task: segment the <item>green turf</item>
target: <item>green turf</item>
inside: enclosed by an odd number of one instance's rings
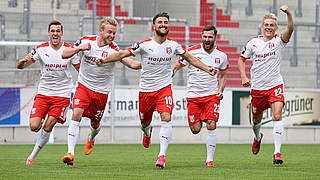
[[[287,179],[320,179],[320,159],[320,144],[310,145],[282,145],[284,165],[272,165],[273,145],[263,144],[261,151],[258,155],[252,155],[250,145],[234,145],[218,144],[214,161],[216,167],[205,167],[206,148],[204,144],[183,145],[171,144],[168,149],[166,165],[165,169],[159,169],[155,168],[156,157],[159,150],[159,144],[152,144],[149,149],[145,149],[142,145],[106,145],[96,144],[94,150],[91,155],[87,156],[83,154],[84,145],[77,145],[76,152],[75,163],[73,167],[69,167],[63,164],[61,159],[67,149],[67,145],[46,145],[35,160],[35,164],[29,167],[25,165],[25,160],[33,148],[33,145],[0,145],[0,179],[78,179],[88,179],[92,180],[97,179],[216,179]]]

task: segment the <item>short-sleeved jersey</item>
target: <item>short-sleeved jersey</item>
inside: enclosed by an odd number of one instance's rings
[[[135,55],[140,54],[141,56],[141,63],[142,65],[140,83],[140,92],[153,92],[158,90],[171,84],[172,84],[172,74],[171,61],[174,55],[183,55],[186,51],[182,48],[180,44],[173,40],[168,38],[161,44],[158,43],[151,38],[140,42],[135,43],[133,47],[128,49],[131,54],[135,56]]]
[[[280,73],[280,62],[282,58],[282,50],[286,46],[286,42],[282,40],[283,39],[276,34],[272,39],[266,42],[262,41],[262,36],[258,36],[249,40],[245,47],[243,49],[241,53],[241,57],[245,59],[252,59],[253,63],[251,70],[251,78],[252,84],[251,89],[260,90],[266,90],[276,86],[284,83],[282,77]]]
[[[104,46],[100,48],[97,43],[98,36],[84,36],[73,45],[75,46],[79,46],[83,44],[90,43],[92,49],[88,50],[82,51],[81,57],[82,61],[80,67],[79,75],[77,80],[86,87],[93,91],[105,94],[108,94],[111,90],[114,80],[114,70],[115,64],[114,62],[106,63],[102,66],[97,66],[95,62],[96,58],[101,57],[105,58],[107,56],[119,51],[118,46],[113,42],[109,45]]]
[[[79,56],[75,55],[70,58],[66,59],[62,59],[61,55],[64,49],[72,46],[67,43],[63,42],[59,50],[56,50],[51,47],[50,42],[46,42],[37,46],[33,49],[31,53],[33,56],[33,62],[39,61],[41,70],[41,75],[37,93],[48,96],[70,97],[73,86],[72,76],[70,72],[70,64],[76,65],[80,64]]]
[[[188,63],[186,60],[180,59],[178,62],[183,66],[188,66],[188,70],[187,93],[187,97],[189,98],[202,97],[211,95],[216,94],[219,88],[218,80],[217,78],[217,74],[214,76],[209,75],[208,73]],[[209,54],[203,48],[202,44],[198,44],[188,49],[188,52],[199,59],[208,66],[216,68],[219,71],[225,71],[229,68],[229,64],[226,53],[217,47]]]

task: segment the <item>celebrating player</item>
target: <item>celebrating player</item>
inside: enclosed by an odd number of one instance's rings
[[[65,116],[70,102],[70,97],[73,86],[72,77],[70,73],[70,65],[72,64],[77,71],[79,70],[80,63],[78,55],[71,56],[67,59],[62,59],[61,55],[64,49],[71,46],[67,43],[60,40],[63,35],[63,25],[58,21],[51,21],[48,27],[48,34],[50,41],[44,43],[35,47],[31,53],[26,55],[25,58],[19,60],[17,64],[17,69],[22,69],[38,61],[41,63],[41,75],[37,93],[34,99],[34,103],[30,115],[30,127],[31,131],[38,132],[41,128],[45,118],[47,117],[45,123],[32,152],[26,160],[26,165],[32,165],[35,158],[48,141],[52,130],[57,122],[64,124],[65,120]]]
[[[172,134],[171,113],[172,115],[173,102],[171,85],[172,83],[172,69],[170,64],[172,57],[176,54],[187,60],[191,64],[214,76],[217,69],[209,67],[187,52],[174,40],[167,38],[167,35],[169,31],[169,15],[164,12],[158,14],[153,18],[153,22],[155,30],[155,35],[148,39],[137,43],[131,48],[124,50],[102,59],[97,59],[96,63],[99,65],[109,62],[118,61],[125,57],[132,56],[139,54],[141,55],[141,60],[142,66],[140,83],[139,102],[139,115],[141,123],[141,128],[144,133],[143,142],[144,147],[148,148],[150,144],[152,128],[150,125],[153,113],[156,109],[160,114],[161,120],[161,127],[159,135],[160,139],[160,150],[156,164],[156,167],[165,168],[165,161],[166,153]]]
[[[100,21],[99,30],[99,36],[87,36],[83,37],[71,48],[66,49],[62,54],[62,58],[68,58],[80,52],[83,52],[83,60],[80,66],[80,69],[77,86],[73,100],[73,111],[72,118],[68,130],[68,153],[62,158],[63,162],[69,165],[74,165],[74,150],[79,134],[79,125],[82,117],[89,117],[91,124],[91,131],[88,136],[84,151],[87,156],[93,151],[95,137],[99,132],[101,128],[100,123],[102,116],[103,116],[109,93],[111,89],[114,77],[114,73],[115,63],[106,64],[100,67],[96,65],[95,60],[100,57],[106,57],[120,50],[113,40],[114,40],[117,28],[117,22],[114,18],[106,17]],[[140,69],[142,64],[138,61],[136,61],[126,58],[121,60],[122,63],[131,68],[136,69]]]
[[[258,36],[248,41],[241,54],[238,65],[241,76],[243,87],[251,87],[253,123],[253,129],[255,137],[252,147],[253,154],[257,154],[260,150],[260,146],[263,135],[260,131],[262,117],[264,110],[271,107],[272,112],[274,144],[275,147],[273,159],[274,164],[282,164],[283,162],[280,152],[284,130],[282,119],[282,110],[285,103],[283,93],[284,87],[283,89],[284,84],[283,79],[280,73],[280,63],[282,56],[282,51],[289,41],[294,29],[293,20],[290,10],[285,4],[279,9],[287,14],[287,26],[280,36],[275,34],[278,29],[276,16],[273,14],[268,14],[264,15],[261,28],[263,32],[263,36]],[[251,80],[245,75],[245,61],[251,57],[253,64],[251,68]]]
[[[223,93],[226,83],[226,71],[229,65],[226,54],[215,45],[216,35],[217,37],[217,29],[213,26],[206,26],[202,31],[202,43],[194,46],[188,49],[188,52],[199,59],[205,64],[211,67],[218,69],[220,74],[220,79],[218,84],[217,76],[211,76],[195,67],[192,66],[182,59],[174,66],[174,73],[181,68],[188,65],[187,97],[188,121],[192,134],[198,134],[201,130],[202,126],[202,122],[206,122],[207,132],[207,143],[206,141],[207,153],[206,166],[214,166],[213,158],[215,152],[217,139],[216,132],[216,123],[219,118],[219,113],[220,101],[223,97]]]

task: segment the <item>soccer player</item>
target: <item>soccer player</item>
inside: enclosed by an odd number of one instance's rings
[[[253,131],[255,136],[252,148],[253,154],[257,154],[260,150],[260,146],[263,135],[260,131],[262,117],[264,110],[271,107],[273,124],[274,147],[275,147],[273,159],[273,163],[278,164],[282,164],[283,162],[280,151],[284,132],[284,126],[282,121],[282,110],[285,104],[283,92],[284,88],[284,82],[280,72],[280,62],[282,58],[282,51],[289,41],[294,29],[293,19],[290,11],[287,5],[282,5],[280,10],[287,14],[287,26],[280,36],[275,33],[278,29],[276,16],[273,14],[265,14],[262,21],[262,28],[263,35],[253,38],[248,41],[241,54],[238,65],[241,76],[243,87],[251,87],[253,123]],[[245,61],[250,58],[251,58],[253,62],[251,69],[251,80],[245,75]]]
[[[220,76],[219,84],[218,81],[217,75],[211,76],[195,67],[187,63],[184,59],[180,59],[177,64],[174,65],[174,73],[181,68],[187,66],[188,68],[187,95],[188,121],[190,129],[193,134],[198,134],[201,130],[203,122],[206,122],[207,132],[207,143],[206,141],[207,153],[206,166],[214,166],[213,158],[215,152],[217,139],[216,130],[216,121],[218,123],[220,102],[223,98],[223,93],[226,83],[226,76],[229,65],[226,53],[219,49],[215,44],[217,34],[217,30],[213,25],[208,25],[202,31],[202,43],[194,46],[188,49],[188,52],[199,59],[205,64],[215,68],[219,71]]]
[[[144,147],[148,148],[150,144],[152,128],[150,125],[153,113],[156,109],[160,114],[161,122],[161,127],[159,135],[160,139],[160,151],[156,163],[156,167],[165,168],[165,161],[166,153],[172,134],[171,116],[173,105],[172,91],[171,87],[172,81],[172,76],[171,59],[175,54],[179,55],[193,65],[212,75],[216,74],[216,69],[207,66],[184,50],[177,42],[166,37],[169,31],[169,15],[164,12],[157,14],[153,19],[153,23],[155,27],[155,35],[149,39],[136,43],[133,47],[126,50],[123,50],[108,57],[103,59],[97,59],[97,64],[101,65],[108,62],[118,61],[125,57],[132,56],[139,54],[141,55],[141,60],[142,66],[140,83],[139,102],[139,115],[141,123],[141,128],[144,133],[143,142]]]
[[[26,165],[32,165],[35,158],[48,141],[52,130],[56,123],[58,122],[62,124],[65,122],[65,117],[70,101],[70,97],[73,86],[72,77],[70,73],[70,66],[73,65],[76,70],[79,71],[80,62],[78,55],[71,56],[67,59],[62,59],[61,55],[64,49],[72,46],[67,43],[62,41],[61,38],[63,35],[63,25],[58,21],[52,21],[48,26],[48,31],[49,41],[35,47],[30,54],[26,54],[25,58],[19,60],[17,64],[17,69],[22,69],[38,61],[41,66],[41,75],[37,93],[34,99],[34,103],[30,115],[30,127],[31,131],[38,132],[41,128],[45,118],[47,117],[45,123],[32,152],[26,160]]]
[[[65,50],[62,54],[62,58],[68,58],[80,52],[82,53],[83,59],[80,68],[76,90],[73,99],[73,112],[71,121],[68,128],[68,152],[61,160],[68,165],[74,165],[74,151],[79,134],[79,125],[82,117],[88,117],[91,123],[90,132],[88,136],[84,151],[85,155],[89,155],[93,150],[95,138],[101,129],[100,122],[104,112],[108,97],[108,95],[111,90],[114,80],[114,73],[115,63],[106,64],[100,67],[96,65],[95,60],[100,57],[106,57],[120,50],[114,41],[118,22],[113,18],[107,17],[100,21],[99,30],[99,36],[84,36],[72,47]],[[128,58],[126,58],[121,60],[122,63],[127,66],[134,69],[140,69],[142,64],[138,61],[134,61]]]

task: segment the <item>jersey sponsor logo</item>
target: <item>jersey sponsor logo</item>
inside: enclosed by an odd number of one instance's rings
[[[80,103],[80,99],[74,99],[74,101],[75,105],[79,105]]]
[[[31,114],[35,114],[36,112],[36,108],[32,108],[31,113]]]
[[[220,64],[220,58],[215,58],[215,62],[216,64]]]
[[[155,58],[149,57],[148,60],[151,61],[161,62],[164,61],[171,61],[171,57],[169,58],[161,58],[163,57],[159,58]]]
[[[134,51],[137,50],[139,48],[139,44],[137,43],[136,43],[130,48]]]
[[[272,52],[271,52],[264,54],[257,54],[255,55],[257,59],[258,58],[265,58],[269,56],[276,55],[276,52],[274,51]],[[254,61],[258,61],[260,60],[256,60]]]
[[[189,119],[192,124],[195,120],[194,119],[194,115],[190,115],[189,118]]]
[[[172,54],[172,48],[170,47],[166,47],[166,53],[168,54]]]
[[[108,56],[108,52],[104,51],[103,51],[101,56],[104,58],[106,58]]]
[[[84,60],[90,64],[97,64],[95,62],[97,58],[95,57],[90,57],[85,55],[84,58]]]

